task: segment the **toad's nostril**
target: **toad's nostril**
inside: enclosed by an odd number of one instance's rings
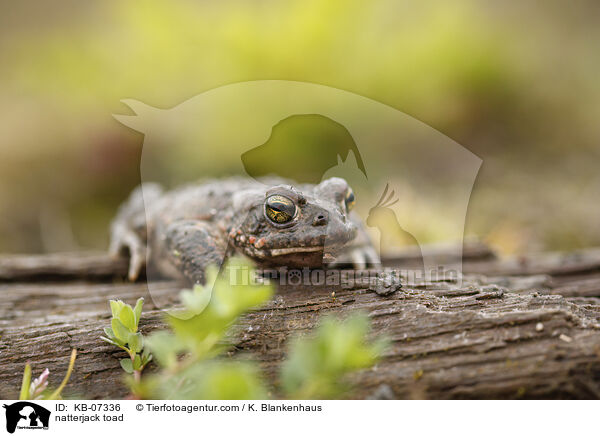
[[[313,222],[313,226],[321,226],[327,224],[328,220],[327,215],[325,214],[319,214],[314,218]]]

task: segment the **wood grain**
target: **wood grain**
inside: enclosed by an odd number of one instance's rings
[[[234,358],[249,354],[260,363],[275,393],[278,367],[285,355],[290,336],[309,334],[323,314],[334,313],[342,317],[358,310],[367,313],[372,320],[373,336],[387,335],[392,344],[376,367],[353,374],[354,398],[382,397],[451,399],[456,398],[600,398],[600,272],[596,249],[575,256],[554,254],[532,256],[526,262],[477,256],[463,264],[466,275],[462,284],[435,282],[419,287],[407,287],[387,298],[363,289],[349,290],[327,287],[281,287],[269,304],[240,320],[230,355]],[[146,332],[163,327],[161,309],[176,303],[180,286],[172,282],[156,283],[151,296],[145,283],[128,283],[121,279],[125,271],[123,264],[102,255],[62,255],[12,258],[0,260],[0,276],[6,281],[0,285],[0,398],[15,398],[25,362],[31,362],[35,376],[48,366],[51,372],[50,382],[58,385],[67,367],[70,348],[77,348],[80,353],[66,394],[83,398],[122,398],[127,394],[118,360],[124,354],[98,339],[109,320],[108,299],[119,298],[131,303],[141,296],[147,297],[141,329]]]

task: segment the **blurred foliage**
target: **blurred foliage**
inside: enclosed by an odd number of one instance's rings
[[[129,96],[161,108],[171,107],[203,91],[233,82],[263,79],[280,79],[312,82],[343,89],[386,103],[437,128],[485,160],[473,196],[466,229],[499,244],[507,252],[536,248],[572,248],[600,243],[597,167],[600,111],[598,2],[581,0],[565,6],[560,0],[494,3],[473,0],[408,2],[391,0],[276,1],[272,0],[213,2],[146,0],[139,2],[59,0],[51,3],[3,2],[0,32],[0,250],[34,252],[106,246],[108,223],[118,204],[139,181],[139,159],[142,136],[118,124],[110,115],[127,110],[118,101]],[[226,174],[234,157],[216,143],[203,176]],[[414,218],[424,226],[443,229],[443,213],[449,205],[437,199],[427,216]],[[433,167],[428,182],[435,188],[435,171]],[[444,237],[437,230],[429,238]]]
[[[195,285],[192,290],[185,290],[179,295],[184,308],[172,311],[165,317],[170,330],[158,331],[149,336],[145,342],[161,369],[159,372],[130,382],[134,394],[141,398],[184,399],[241,399],[262,398],[266,395],[256,368],[250,362],[233,362],[224,360],[218,356],[225,350],[224,343],[226,336],[234,321],[242,314],[265,303],[272,296],[272,287],[260,284],[232,286],[227,278],[218,274],[218,270],[214,268],[207,271],[207,285]],[[234,258],[228,265],[235,266],[247,266]]]
[[[259,370],[253,362],[245,360],[233,361],[222,356],[236,320],[244,313],[258,307],[268,301],[272,294],[272,288],[264,284],[233,285],[213,268],[207,275],[207,285],[196,285],[193,290],[182,291],[181,297],[183,308],[171,312],[166,319],[171,331],[157,331],[144,340],[160,367],[160,371],[138,378],[129,380],[133,393],[139,398],[172,399],[263,399],[271,396],[263,381]],[[385,342],[381,340],[369,345],[365,339],[369,329],[368,317],[361,315],[355,315],[342,322],[326,317],[313,338],[295,339],[290,348],[289,359],[282,366],[281,383],[287,398],[330,398],[343,396],[350,389],[343,381],[343,377],[351,371],[372,366],[383,350]],[[254,273],[248,264],[233,258],[228,265],[243,267],[248,274]]]
[[[348,387],[341,376],[349,372],[374,365],[388,343],[384,340],[380,340],[372,344],[367,344],[365,338],[370,329],[369,320],[366,316],[355,315],[341,323],[333,317],[327,317],[323,319],[314,337],[310,338],[298,338],[291,344],[289,356],[282,366],[281,381],[284,390],[291,398],[335,398],[347,391]]]

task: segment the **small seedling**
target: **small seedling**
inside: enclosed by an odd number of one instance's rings
[[[144,345],[144,337],[138,330],[139,323],[141,316],[144,299],[139,297],[134,308],[120,300],[110,300],[110,306],[112,314],[111,327],[104,328],[104,332],[107,337],[102,336],[101,339],[122,349],[129,355],[129,358],[124,358],[120,360],[121,367],[128,373],[133,375],[136,381],[141,380],[141,373],[148,363],[152,360],[152,356]]]

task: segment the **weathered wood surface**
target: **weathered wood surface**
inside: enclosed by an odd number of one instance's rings
[[[387,298],[369,291],[336,289],[335,299],[331,295],[332,288],[281,288],[268,306],[246,316],[240,323],[232,355],[251,353],[273,380],[291,334],[308,334],[324,313],[345,315],[354,310],[361,310],[371,315],[374,336],[383,333],[392,339],[392,345],[378,366],[352,375],[356,398],[391,395],[396,398],[600,398],[600,255],[598,250],[588,250],[575,255],[543,255],[517,259],[500,260],[480,250],[484,255],[470,256],[464,266],[466,277],[461,286],[443,282],[406,288]],[[51,274],[40,256],[26,283],[27,269],[19,265],[19,276],[14,275],[15,266],[0,262],[0,278],[12,279],[0,284],[0,398],[13,398],[20,385],[20,379],[25,362],[32,362],[35,375],[47,367],[51,370],[51,382],[58,383],[66,368],[70,349],[77,347],[79,354],[67,393],[87,398],[120,398],[126,395],[118,360],[122,353],[98,339],[109,319],[108,299],[119,298],[131,303],[141,295],[147,298],[142,330],[147,332],[162,326],[160,307],[176,303],[179,285],[163,282],[149,295],[145,283],[129,284],[117,278],[110,282],[92,281],[99,276],[88,272],[93,268],[86,257],[64,256],[61,263],[55,255],[51,262],[61,265],[60,274]],[[402,264],[402,256],[395,255],[387,263]],[[105,276],[110,275],[110,262],[104,259]],[[62,277],[62,281],[41,280],[47,276]],[[118,276],[123,272],[117,260],[114,271]],[[452,256],[442,254],[451,263]]]
[[[127,275],[128,263],[126,258],[115,258],[108,256],[104,253],[64,253],[62,254],[36,255],[6,255],[0,256],[0,280],[11,281],[48,278],[55,279],[79,278],[98,279],[110,277],[121,277]]]

